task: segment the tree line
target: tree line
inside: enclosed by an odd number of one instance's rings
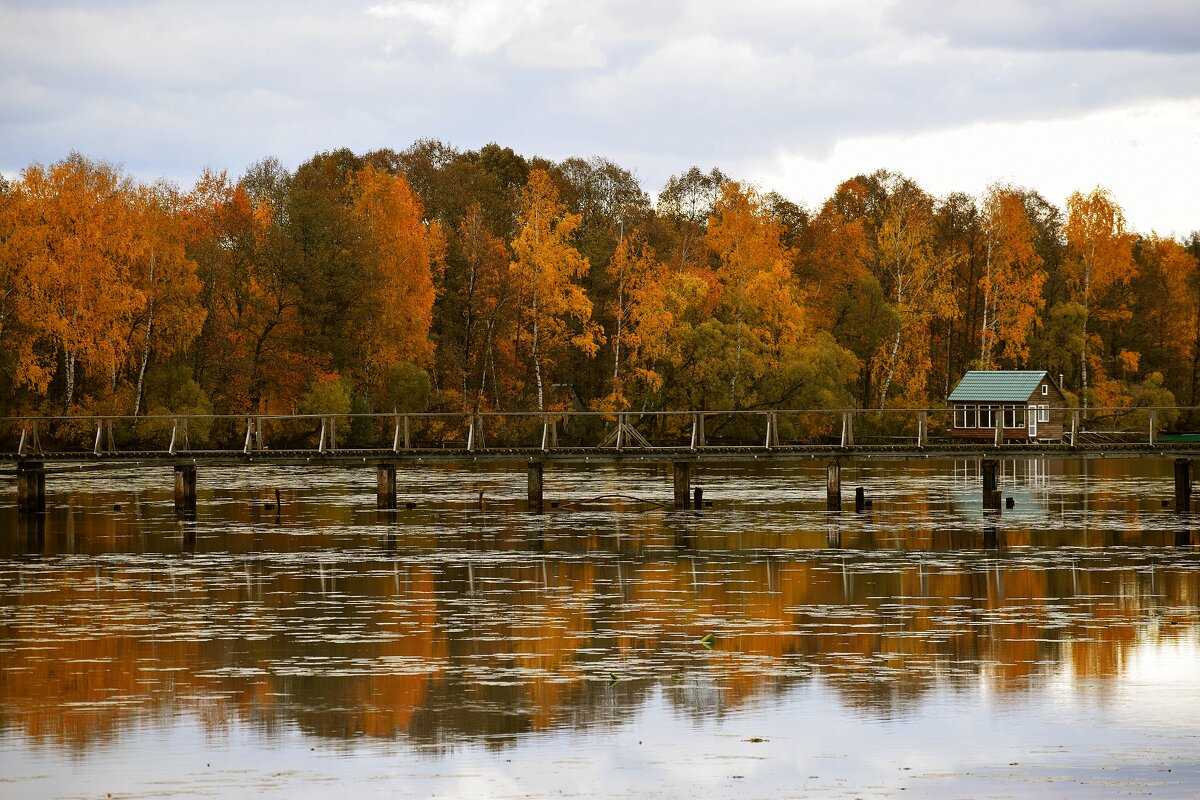
[[[1062,209],[1030,189],[996,183],[979,198],[961,192],[935,198],[906,176],[884,170],[848,179],[818,208],[808,208],[711,170],[692,169],[670,178],[653,201],[630,171],[602,157],[551,162],[493,144],[466,152],[430,139],[402,151],[322,152],[290,172],[274,157],[255,163],[239,178],[207,169],[192,188],[138,182],[113,165],[72,154],[52,165],[31,164],[12,182],[0,180],[0,413],[85,415],[586,409],[606,410],[931,407],[942,404],[964,370],[980,368],[1037,368],[1062,376],[1070,399],[1083,407],[1196,404],[1200,374],[1200,232],[1181,240],[1130,231],[1115,198],[1103,188],[1072,194]]]

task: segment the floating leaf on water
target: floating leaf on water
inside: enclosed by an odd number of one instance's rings
[[[620,681],[620,677],[614,673],[610,673],[610,684],[615,684]]]

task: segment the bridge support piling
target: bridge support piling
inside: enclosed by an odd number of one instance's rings
[[[544,463],[540,461],[529,461],[527,467],[527,488],[528,508],[529,512],[539,513],[543,512],[543,485]]]
[[[865,489],[861,486],[855,488],[855,513],[863,513],[865,509],[866,505]]]
[[[687,509],[689,505],[691,466],[689,461],[676,461],[673,465],[674,495],[674,508],[679,509]]]
[[[44,464],[40,462],[27,462],[18,464],[17,476],[18,498],[18,514],[40,514],[46,511],[45,495],[45,475]]]
[[[384,510],[393,510],[397,508],[397,497],[396,464],[386,462],[377,464],[377,509]]]
[[[1183,458],[1179,458],[1174,460],[1174,476],[1175,510],[1179,513],[1188,513],[1191,508],[1191,460]]]
[[[197,468],[193,465],[178,465],[174,467],[175,481],[175,490],[174,494],[175,508],[177,512],[193,512],[197,509],[196,490],[196,484]]]
[[[993,459],[984,459],[981,461],[983,509],[996,511],[1000,510],[1000,492],[997,485],[997,461]]]
[[[841,512],[840,463],[836,461],[832,461],[827,464],[827,510]]]

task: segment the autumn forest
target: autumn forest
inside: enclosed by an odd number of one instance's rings
[[[52,165],[33,164],[0,187],[0,415],[89,415],[578,409],[603,410],[938,407],[966,369],[1035,368],[1062,375],[1070,400],[1093,407],[1196,404],[1200,372],[1200,232],[1183,241],[1128,229],[1117,199],[1101,187],[1074,193],[1061,208],[1032,190],[997,183],[980,198],[960,193],[935,198],[906,176],[884,171],[849,178],[820,207],[806,208],[714,170],[677,174],[652,198],[631,172],[603,158],[544,161],[493,144],[471,152],[423,139],[404,151],[324,152],[291,171],[269,157],[236,178],[208,169],[192,187],[140,183],[115,166],[73,154]]]

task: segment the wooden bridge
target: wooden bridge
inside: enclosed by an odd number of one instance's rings
[[[673,465],[675,506],[682,509],[701,502],[690,488],[692,468],[698,463],[821,459],[827,462],[827,508],[841,509],[840,467],[843,462],[864,459],[956,458],[982,460],[984,508],[999,508],[995,460],[1026,457],[1097,458],[1158,456],[1175,458],[1176,508],[1190,509],[1191,458],[1200,455],[1200,436],[1159,433],[1155,422],[1193,409],[1169,408],[1090,409],[1086,421],[1075,411],[1063,441],[1008,441],[1000,419],[990,441],[954,439],[949,409],[700,411],[632,412],[552,412],[270,415],[216,415],[0,418],[0,462],[12,465],[0,474],[16,475],[19,510],[34,513],[45,510],[45,473],[137,466],[174,467],[176,507],[183,511],[195,510],[197,467],[260,464],[377,468],[379,509],[396,508],[396,469],[398,464],[439,462],[467,464],[490,462],[525,464],[530,509],[542,508],[542,478],[546,463],[650,462]]]

